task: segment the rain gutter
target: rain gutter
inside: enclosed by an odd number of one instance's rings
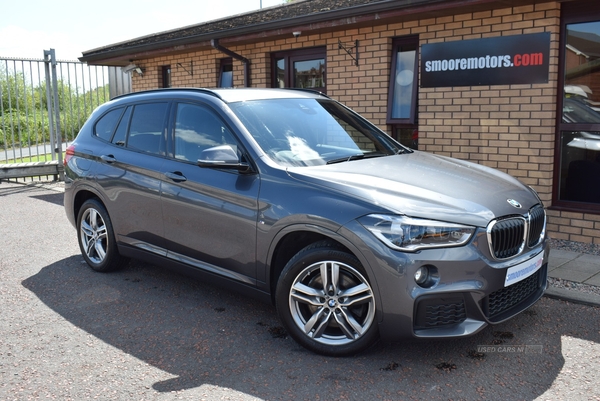
[[[220,45],[218,39],[211,39],[211,46],[215,49],[227,55],[240,61],[244,64],[244,87],[250,87],[250,60]]]

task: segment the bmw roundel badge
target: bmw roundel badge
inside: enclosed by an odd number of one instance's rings
[[[516,208],[521,208],[522,206],[519,202],[513,199],[507,199],[507,202],[511,205]]]

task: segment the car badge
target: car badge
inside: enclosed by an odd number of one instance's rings
[[[516,208],[521,208],[522,206],[519,202],[513,199],[507,199],[507,202],[512,206]]]

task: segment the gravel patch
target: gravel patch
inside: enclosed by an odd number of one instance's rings
[[[593,255],[600,256],[600,245],[594,244],[583,243],[565,240],[551,239],[550,244],[551,249],[557,249]],[[562,279],[549,277],[549,284],[551,287],[592,294],[600,296],[600,287],[571,281]]]
[[[550,239],[550,246],[552,249],[556,249],[576,252],[594,255],[600,256],[600,245],[577,242],[564,240],[554,239]]]

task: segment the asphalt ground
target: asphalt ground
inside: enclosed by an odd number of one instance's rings
[[[75,229],[68,223],[62,205],[62,193],[46,188],[0,183],[0,400],[87,400],[402,400],[421,399],[444,400],[600,400],[600,308],[546,297],[524,313],[505,323],[487,328],[473,337],[444,341],[414,341],[390,344],[379,343],[354,358],[330,358],[312,354],[295,343],[280,327],[273,306],[137,261],[118,273],[100,274],[89,269],[78,252]]]

